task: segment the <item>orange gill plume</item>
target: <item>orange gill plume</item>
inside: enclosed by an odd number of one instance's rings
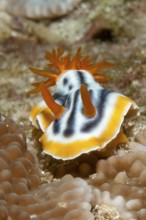
[[[50,52],[46,52],[45,57],[49,62],[48,67],[50,68],[47,70],[42,70],[34,68],[31,67],[30,70],[34,73],[41,76],[47,77],[49,78],[45,81],[41,81],[45,84],[46,87],[50,87],[55,85],[58,77],[66,71],[69,70],[85,70],[89,72],[94,77],[96,81],[103,83],[107,82],[109,78],[109,76],[98,73],[101,70],[113,67],[113,66],[114,65],[109,62],[105,61],[97,63],[93,63],[91,62],[91,58],[88,56],[82,56],[81,53],[81,48],[79,48],[74,56],[72,58],[70,53],[66,54],[65,54],[63,49],[59,48],[57,49],[55,51],[55,49]],[[39,82],[37,83],[32,83],[32,84],[35,88],[28,92],[31,94],[39,93],[40,89],[40,83]],[[53,71],[49,70],[53,68]]]
[[[41,76],[48,77],[48,79],[44,81],[43,82],[47,87],[50,87],[55,85],[56,84],[56,80],[57,76],[56,73],[52,72],[50,72],[47,70],[42,70],[31,67],[29,69],[34,73]],[[34,94],[40,92],[40,85],[42,82],[35,82],[37,83],[32,83],[32,87],[33,85],[34,87],[36,88],[31,90],[27,93]]]
[[[80,91],[81,95],[81,97],[83,105],[83,109],[82,111],[85,116],[89,118],[94,117],[96,113],[96,109],[92,103],[91,99],[90,94],[85,84],[82,84],[81,87]]]

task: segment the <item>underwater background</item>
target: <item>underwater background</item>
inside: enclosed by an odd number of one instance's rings
[[[81,0],[53,0],[0,0],[0,7],[0,123],[0,220],[26,220],[30,219],[35,220],[136,220],[146,220],[146,214],[146,2],[135,0]],[[29,119],[30,113],[34,105],[40,102],[42,98],[40,94],[31,95],[26,92],[32,89],[31,84],[41,80],[40,76],[34,75],[28,68],[33,66],[42,69],[47,65],[44,56],[45,52],[61,47],[65,51],[74,55],[79,47],[84,55],[91,57],[92,62],[108,61],[113,64],[113,68],[105,69],[102,73],[110,76],[110,80],[101,86],[107,89],[124,94],[135,101],[139,107],[140,116],[134,116],[124,120],[123,129],[128,139],[128,143],[120,144],[106,152],[92,152],[68,161],[58,160],[48,155],[42,153],[42,144],[38,141],[43,132],[33,127]],[[53,86],[49,91],[54,92]]]

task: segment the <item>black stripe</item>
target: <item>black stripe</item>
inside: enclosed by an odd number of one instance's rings
[[[85,79],[82,71],[77,71],[79,77],[79,81],[81,85],[82,84],[85,83]]]
[[[63,80],[63,85],[67,85],[68,84],[68,80],[69,79],[65,78]]]
[[[98,103],[96,107],[97,111],[97,115],[95,119],[94,117],[93,120],[88,121],[90,122],[85,123],[81,129],[82,132],[86,132],[90,131],[95,127],[96,127],[103,117],[104,110],[104,106],[106,102],[107,96],[113,91],[105,90],[107,89],[103,89],[101,90],[100,91],[100,97]]]
[[[68,96],[65,103],[65,107],[69,109],[71,105],[71,98],[72,97]]]
[[[54,134],[58,134],[60,131],[60,124],[58,120],[54,120],[53,125],[53,130]]]
[[[76,108],[79,95],[79,91],[78,89],[75,93],[74,98],[72,109],[72,110],[69,117],[67,121],[66,128],[63,133],[65,137],[69,137],[69,136],[73,135],[74,131],[74,125],[76,113]]]
[[[60,105],[65,106],[65,103],[68,97],[68,95],[61,95],[58,93],[54,93],[53,97],[55,101],[59,101]]]
[[[63,96],[58,93],[54,93],[53,97],[56,102],[58,100],[62,106],[65,106],[66,98],[67,100],[67,95],[65,95]],[[54,119],[53,126],[53,130],[54,134],[58,134],[60,131],[60,121],[56,119],[55,121]]]

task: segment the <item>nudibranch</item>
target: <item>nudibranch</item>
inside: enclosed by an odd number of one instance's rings
[[[84,153],[88,153],[92,151],[101,151],[108,146],[109,143],[118,138],[120,139],[122,135],[121,128],[124,118],[128,114],[130,110],[135,110],[138,108],[135,102],[129,98],[119,93],[111,91],[102,87],[99,83],[103,83],[107,81],[109,77],[99,73],[99,71],[114,66],[110,63],[105,61],[93,64],[88,56],[82,57],[79,48],[73,57],[69,54],[64,54],[63,49],[58,49],[46,53],[45,57],[49,62],[47,70],[41,70],[33,68],[30,68],[33,73],[46,77],[45,81],[34,83],[32,84],[35,88],[30,91],[31,94],[41,92],[43,99],[40,103],[33,108],[30,117],[30,119],[34,125],[38,124],[42,130],[43,134],[40,139],[43,146],[43,152],[52,156],[55,158],[65,160],[73,159]],[[55,90],[52,96],[47,87],[50,87],[55,85]]]

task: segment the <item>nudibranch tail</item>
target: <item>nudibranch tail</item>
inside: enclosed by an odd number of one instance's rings
[[[31,69],[34,73],[45,77],[45,81],[38,82],[32,84],[35,88],[29,92],[34,93],[41,92],[43,101],[41,102],[33,108],[30,117],[31,120],[34,125],[38,124],[44,133],[40,139],[43,145],[43,151],[48,154],[53,156],[55,158],[65,160],[73,159],[84,153],[88,153],[92,151],[101,151],[112,144],[122,140],[126,140],[124,136],[121,132],[124,119],[127,114],[131,111],[136,112],[138,108],[135,102],[129,98],[119,93],[105,89],[98,83],[100,82],[104,83],[108,81],[109,77],[97,72],[102,70],[114,66],[110,63],[105,61],[93,64],[88,56],[81,56],[81,49],[78,49],[76,53],[73,57],[69,54],[64,54],[62,48],[51,52],[47,52],[45,56],[49,62],[48,67],[52,69],[53,67],[53,72],[49,70],[38,70],[34,68]],[[55,86],[54,95],[49,92],[48,87]]]

